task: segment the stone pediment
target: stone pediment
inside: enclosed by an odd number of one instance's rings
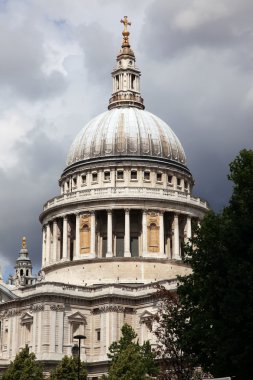
[[[77,322],[82,323],[86,325],[87,323],[86,318],[83,314],[79,312],[76,312],[74,313],[69,316],[68,315],[68,320],[71,322]]]
[[[29,313],[27,312],[23,314],[21,318],[21,324],[29,324],[33,322],[33,316]]]
[[[140,316],[140,323],[146,323],[150,321],[154,316],[155,315],[150,312],[146,310],[146,311],[143,312]]]

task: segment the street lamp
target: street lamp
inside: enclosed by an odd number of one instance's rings
[[[81,341],[82,339],[86,339],[86,336],[82,335],[75,335],[73,338],[78,340],[79,341],[78,348],[77,345],[74,345],[72,348],[72,353],[75,357],[76,355],[78,350],[78,380],[80,380],[80,352],[81,346],[80,348]]]

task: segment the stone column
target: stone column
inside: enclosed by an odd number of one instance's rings
[[[186,227],[186,237],[189,242],[190,237],[191,239],[192,234],[191,221],[191,217],[189,216],[187,216]]]
[[[175,213],[174,216],[173,228],[174,230],[172,244],[172,253],[173,257],[171,258],[178,260],[180,259],[180,255],[179,238],[179,223],[178,214]]]
[[[36,345],[37,329],[37,313],[34,313],[33,316],[32,333],[32,352],[36,353]]]
[[[143,245],[143,254],[145,255],[147,252],[147,214],[146,210],[143,210],[142,219],[142,229]]]
[[[50,227],[49,222],[46,226],[46,264],[49,264],[51,260],[50,253],[51,235],[50,237],[51,232],[50,231]]]
[[[45,224],[42,229],[42,266],[43,268],[46,264],[47,257],[46,254],[47,254],[46,249],[46,229]]]
[[[164,213],[162,212],[160,212],[159,221],[160,226],[159,230],[160,234],[159,238],[160,246],[160,254],[163,255],[164,255],[165,248],[164,247]]]
[[[112,210],[107,210],[107,250],[106,257],[112,257]]]
[[[50,309],[50,334],[49,351],[51,353],[55,353],[56,337],[56,311],[51,308]]]
[[[80,216],[77,212],[76,217],[76,241],[75,248],[74,259],[78,259],[80,256]]]
[[[93,210],[91,213],[91,243],[90,248],[91,246],[90,251],[91,255],[94,255],[95,257],[95,213]]]
[[[54,219],[53,222],[53,256],[52,258],[54,262],[57,261],[57,241],[58,235],[57,237],[58,231],[58,227],[56,219]]]
[[[130,246],[130,214],[129,209],[125,209],[125,227],[124,244],[124,257],[131,257]]]
[[[62,260],[67,260],[68,258],[68,220],[67,216],[64,216],[63,219],[63,255]]]

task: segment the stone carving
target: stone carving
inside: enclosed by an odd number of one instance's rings
[[[107,306],[102,306],[95,308],[90,312],[93,314],[97,314],[109,312],[113,312],[124,313],[126,310],[126,308],[122,306],[116,305],[105,305]]]
[[[5,310],[0,314],[0,318],[6,318],[18,315],[20,315],[22,311],[19,309],[11,309],[9,310]]]
[[[50,309],[53,311],[64,311],[65,309],[64,305],[54,304],[52,305],[50,305]]]
[[[31,305],[29,311],[32,312],[36,312],[43,311],[44,309],[44,305],[42,304],[34,304],[36,305]]]
[[[38,273],[37,280],[37,282],[40,282],[44,280],[45,279],[45,275],[44,271],[40,270]]]

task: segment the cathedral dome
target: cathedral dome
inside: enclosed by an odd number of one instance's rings
[[[182,165],[186,165],[186,157],[182,146],[179,140],[173,131],[163,120],[151,113],[135,107],[121,107],[112,109],[99,115],[90,121],[78,134],[72,144],[69,151],[67,161],[68,166],[80,161],[106,157],[146,157],[159,159],[173,161]]]

